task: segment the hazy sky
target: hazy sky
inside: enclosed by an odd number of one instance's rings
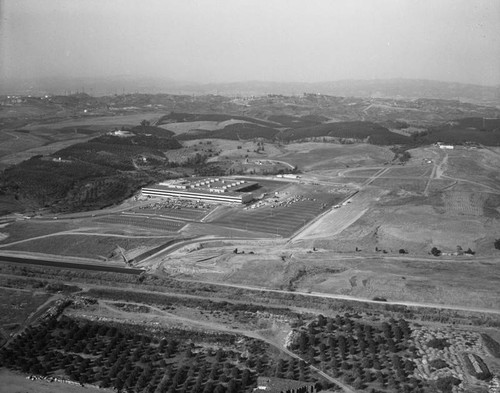
[[[416,78],[484,84],[500,84],[500,0],[0,0],[0,78],[55,76],[102,76],[117,75],[160,76],[180,80],[211,82],[258,80],[273,81],[327,81],[348,79]]]

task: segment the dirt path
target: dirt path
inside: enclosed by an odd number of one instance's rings
[[[433,166],[431,174],[429,176],[426,186],[424,190],[424,194],[426,197],[429,196],[429,189],[433,179],[441,179],[445,170],[446,165],[447,165],[448,158],[448,154],[446,151],[445,154],[441,161],[440,160],[439,164],[434,163]]]

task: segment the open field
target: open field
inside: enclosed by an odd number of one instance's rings
[[[88,116],[76,119],[64,120],[51,123],[32,123],[22,128],[29,130],[35,130],[39,128],[46,128],[55,129],[69,127],[92,127],[93,129],[100,128],[108,128],[126,126],[134,126],[139,125],[142,120],[154,121],[160,118],[161,114],[154,112],[146,112],[142,113],[138,113],[112,116],[100,116],[96,117]]]
[[[39,144],[35,144],[35,147],[26,149],[26,147],[31,145],[25,145],[22,140],[17,143],[19,143],[18,147],[8,148],[6,150],[6,154],[2,156],[2,152],[0,150],[0,163],[7,166],[17,164],[30,158],[39,155],[50,155],[54,153],[77,143],[85,142],[91,138],[87,135],[84,136],[78,135],[65,141],[63,141],[46,144],[46,142],[40,142]],[[16,153],[12,153],[12,151],[17,151]]]
[[[376,166],[392,160],[394,154],[386,147],[377,146],[365,144],[340,145],[336,144],[329,144],[314,142],[309,142],[305,143],[292,143],[284,146],[288,153],[277,156],[275,157],[298,166],[300,170],[315,171],[324,169],[339,168],[343,168],[355,166]]]
[[[404,191],[414,193],[423,193],[427,184],[428,179],[422,178],[399,178],[385,177],[385,173],[384,176],[376,179],[370,185],[383,189],[400,191]]]
[[[469,256],[463,256],[459,258],[405,255],[400,255],[397,250],[377,251],[366,246],[366,242],[361,238],[358,243],[360,250],[357,254],[323,248],[324,245],[331,248],[342,241],[325,242],[320,239],[313,242],[284,245],[276,242],[232,240],[231,245],[210,248],[210,244],[201,242],[205,246],[197,250],[179,250],[163,258],[158,268],[175,277],[212,282],[228,283],[275,289],[289,289],[303,292],[326,293],[354,296],[367,299],[379,297],[394,301],[405,301],[429,304],[443,304],[499,310],[498,299],[500,292],[497,284],[500,277],[499,264],[486,258],[479,259]]]
[[[175,132],[177,134],[188,132],[192,130],[200,130],[211,131],[223,129],[225,127],[232,124],[243,123],[248,123],[248,121],[232,119],[233,120],[217,121],[196,121],[188,122],[170,123],[159,125],[159,127]]]
[[[408,165],[391,167],[388,171],[384,173],[383,177],[409,178],[425,178],[431,175],[432,168],[432,164],[427,164],[418,166],[412,165],[413,166]]]
[[[26,220],[15,221],[1,228],[0,231],[1,232],[8,236],[0,243],[1,245],[38,237],[69,230],[78,229],[81,223],[80,222],[64,221],[56,221],[58,220],[50,221]]]
[[[444,252],[452,253],[457,251],[457,246],[461,246],[466,251],[469,247],[480,255],[495,255],[492,238],[500,229],[500,223],[495,220],[490,220],[472,215],[440,213],[437,209],[429,205],[413,204],[404,205],[406,198],[402,197],[400,206],[378,207],[374,209],[368,209],[364,216],[335,237],[329,239],[332,249],[340,251],[352,251],[357,247],[374,251],[376,247],[380,249],[393,250],[405,249],[412,254],[425,255],[435,246]]]

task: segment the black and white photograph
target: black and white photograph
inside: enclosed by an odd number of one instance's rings
[[[500,393],[500,0],[0,0],[0,393]]]

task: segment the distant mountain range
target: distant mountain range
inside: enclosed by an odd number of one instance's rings
[[[235,96],[259,96],[269,94],[296,95],[305,93],[330,95],[334,96],[409,99],[423,98],[453,100],[496,106],[500,106],[500,86],[487,86],[426,80],[400,79],[372,80],[346,80],[327,82],[306,83],[296,82],[273,82],[255,81],[224,83],[210,83],[206,84],[191,82],[181,82],[166,78],[117,76],[105,78],[67,78],[59,77],[31,80],[3,81],[0,85],[0,94],[30,94],[34,95],[53,94],[66,94],[78,92],[85,92],[94,96],[134,93],[142,93],[153,94],[161,93],[176,94],[213,94]]]

